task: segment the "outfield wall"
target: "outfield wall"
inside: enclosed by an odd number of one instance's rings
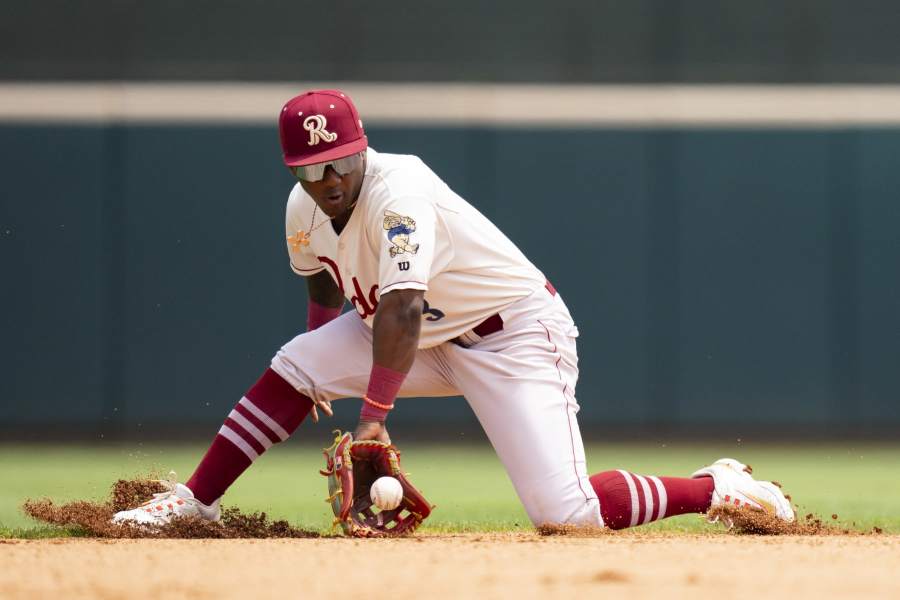
[[[900,289],[900,129],[893,126],[658,127],[485,125],[367,123],[371,144],[381,151],[417,153],[519,244],[564,295],[581,329],[581,418],[585,424],[674,425],[730,424],[845,428],[899,425]],[[0,157],[5,181],[0,208],[0,271],[3,275],[0,418],[5,430],[31,431],[49,423],[88,430],[197,424],[211,430],[265,366],[278,345],[305,327],[304,285],[289,269],[283,238],[283,207],[292,180],[280,165],[275,126],[261,123],[151,124],[118,120],[76,124],[7,121],[0,126]],[[429,401],[428,411],[450,424],[467,418],[463,402]],[[422,419],[423,411],[400,411],[391,420]]]
[[[895,0],[573,0],[470,0],[375,3],[359,0],[312,2],[301,0],[194,0],[187,2],[172,0],[44,0],[40,2],[7,2],[0,20],[0,80],[242,80],[246,81],[335,79],[365,81],[415,81],[672,83],[725,82],[773,83],[900,82],[900,14]]]

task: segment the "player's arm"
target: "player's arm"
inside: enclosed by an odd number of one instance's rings
[[[398,289],[381,296],[374,318],[373,329],[373,363],[403,373],[408,373],[413,363],[418,346],[424,303],[424,291],[416,289]]]
[[[311,331],[338,317],[344,304],[344,295],[324,265],[310,248],[308,241],[303,241],[309,236],[302,231],[305,227],[300,215],[302,189],[298,184],[291,193],[288,202],[285,223],[287,248],[292,271],[306,280],[308,295],[307,331]]]
[[[404,377],[412,366],[418,346],[424,302],[424,290],[412,289],[397,289],[381,296],[374,318],[373,327],[373,366],[372,375],[354,438],[358,440],[373,439],[390,443],[390,439],[385,426],[386,406],[391,406]]]
[[[375,226],[368,229],[369,241],[379,249],[379,287],[381,292],[373,323],[373,364],[355,438],[389,441],[384,422],[414,361],[422,329],[422,316],[435,250],[437,215],[433,207],[424,196],[404,196],[390,199],[373,211]]]
[[[309,276],[305,277],[307,283],[308,299],[307,331],[312,331],[336,318],[340,315],[344,302],[344,296],[328,272],[324,270]],[[321,409],[327,416],[334,416],[329,401],[325,400],[314,401],[311,415],[314,422],[318,422],[319,418],[317,408]]]
[[[327,308],[338,309],[342,308],[345,300],[343,295],[331,275],[325,270],[305,278],[306,280],[309,299],[319,305]]]
[[[307,277],[308,301],[307,331],[312,331],[338,317],[341,313],[344,303],[344,296],[330,275],[324,270]]]

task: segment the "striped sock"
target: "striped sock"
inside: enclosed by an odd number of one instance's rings
[[[709,509],[714,483],[711,477],[704,477],[693,479],[636,475],[624,470],[602,472],[592,476],[590,480],[600,502],[601,514],[605,525],[612,529],[620,529],[637,526],[668,517],[688,513],[704,513]]]
[[[288,439],[310,411],[313,403],[308,397],[297,391],[271,369],[267,370],[257,382],[237,404],[228,416],[193,475],[186,484],[200,502],[209,505],[224,494],[227,488],[263,453],[274,444]]]

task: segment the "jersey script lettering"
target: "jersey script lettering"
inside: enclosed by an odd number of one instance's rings
[[[354,275],[351,279],[353,284],[354,294],[350,299],[351,303],[362,319],[375,315],[378,305],[378,284],[371,286],[367,298],[358,279]],[[337,264],[330,258],[323,256],[317,256],[318,260],[331,269],[333,277],[341,292],[345,297],[342,277]],[[425,299],[422,313],[426,320],[433,322],[444,318],[445,314],[442,310],[431,307]]]

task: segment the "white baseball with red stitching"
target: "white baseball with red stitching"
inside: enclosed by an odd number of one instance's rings
[[[377,479],[373,484],[370,490],[370,497],[374,505],[383,510],[391,510],[397,508],[401,503],[403,496],[403,490],[401,484],[396,478],[388,476],[384,476]]]

